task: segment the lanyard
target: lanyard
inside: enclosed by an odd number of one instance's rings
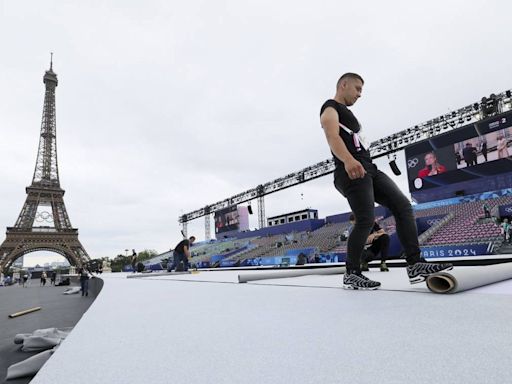
[[[354,146],[355,146],[357,152],[361,151],[361,148],[365,149],[361,142],[358,134],[352,131],[341,123],[339,123],[339,126],[343,129],[349,134],[353,137]]]

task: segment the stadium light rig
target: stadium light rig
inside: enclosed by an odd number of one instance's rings
[[[456,129],[471,122],[477,122],[492,116],[512,109],[512,94],[510,89],[498,94],[492,94],[488,97],[483,98],[480,102],[473,103],[457,110],[439,116],[435,118],[372,142],[369,147],[370,154],[373,159],[392,155],[419,141],[433,137],[449,129]],[[209,205],[209,213],[203,208],[179,216],[178,222],[185,225],[187,222],[218,211],[229,206],[250,201],[281,190],[322,177],[333,172],[335,167],[333,159],[328,159],[288,175],[260,185],[256,187],[228,198]]]

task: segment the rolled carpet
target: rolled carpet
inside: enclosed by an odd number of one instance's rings
[[[512,263],[503,263],[485,266],[457,267],[450,271],[446,272],[442,272],[429,276],[426,281],[427,286],[431,292],[444,294],[460,292],[495,283],[502,281],[507,280],[512,278]]]
[[[280,271],[264,271],[252,273],[238,274],[238,283],[246,283],[250,281],[262,280],[269,279],[276,279],[283,278],[296,277],[310,275],[321,275],[344,274],[346,269],[343,267],[333,267],[329,268],[302,268],[292,269]]]
[[[12,365],[8,367],[6,379],[7,380],[15,379],[28,376],[32,376],[36,374],[51,356],[55,349],[47,350],[40,353],[18,363]]]

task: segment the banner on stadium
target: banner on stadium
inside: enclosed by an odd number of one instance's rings
[[[420,234],[424,232],[434,225],[438,224],[446,214],[442,214],[440,215],[436,215],[425,217],[421,217],[416,219],[418,231]]]
[[[504,205],[499,207],[499,216],[502,217],[507,217],[512,216],[512,204],[508,204],[510,205]]]
[[[236,266],[237,262],[236,260],[221,260],[220,263],[220,267],[232,267]]]
[[[458,245],[425,246],[421,248],[421,253],[422,257],[426,258],[453,257],[467,257],[483,255],[488,255],[492,254],[494,246],[492,242],[487,243]]]

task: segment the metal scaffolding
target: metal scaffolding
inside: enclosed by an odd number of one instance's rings
[[[412,144],[461,127],[468,124],[474,123],[509,110],[512,106],[511,89],[497,95],[493,94],[488,97],[482,98],[480,102],[476,102],[452,112],[448,113],[375,141],[369,145],[370,154],[373,159],[391,155],[404,149]],[[265,227],[265,219],[264,196],[325,176],[333,172],[335,168],[334,162],[332,158],[320,162],[235,195],[202,208],[180,216],[178,221],[186,227],[186,222],[211,214],[233,205],[237,205],[257,199],[258,203],[258,220],[260,228]]]

